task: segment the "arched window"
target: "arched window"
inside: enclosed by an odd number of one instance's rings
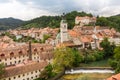
[[[29,52],[29,49],[27,49],[27,52]]]
[[[10,54],[10,57],[13,57],[14,55],[14,53],[12,51]]]
[[[41,47],[40,50],[43,51],[44,49],[45,48]]]
[[[22,56],[22,51],[21,50],[18,52],[20,56],[21,54]]]
[[[37,48],[34,48],[35,53],[37,50]]]
[[[5,57],[5,54],[2,53],[0,56],[1,58]]]

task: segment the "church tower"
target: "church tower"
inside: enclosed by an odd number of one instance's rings
[[[67,21],[66,22],[64,12],[62,18],[62,19],[60,23],[60,31],[61,39],[61,43],[62,43],[69,40],[68,37],[68,28],[67,30],[68,26]]]

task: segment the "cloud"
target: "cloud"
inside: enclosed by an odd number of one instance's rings
[[[63,13],[64,11],[65,13],[76,10],[79,11],[83,11],[87,12],[92,13],[95,15],[108,16],[118,14],[120,13],[120,0],[0,0],[0,17],[13,17],[22,19],[26,20],[30,19],[44,15],[58,15]]]
[[[19,18],[25,20],[31,19],[37,17],[41,16],[42,15],[54,15],[54,13],[49,13],[49,12],[45,10],[39,9],[35,7],[34,6],[32,2],[28,2],[25,4],[23,4],[19,2],[16,0],[10,0],[6,3],[0,3],[0,12],[1,10],[0,15],[1,18],[8,17],[12,17]]]

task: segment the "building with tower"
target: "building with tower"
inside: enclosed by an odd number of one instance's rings
[[[60,23],[60,30],[61,42],[62,43],[69,40],[68,37],[68,25],[66,20],[65,19],[64,14],[63,17]]]
[[[65,18],[64,14],[63,13],[62,19],[60,23],[60,33],[57,35],[56,40],[56,44],[62,43],[66,42],[70,40],[70,37],[68,33],[68,24]]]
[[[41,72],[48,64],[52,62],[53,53],[52,55],[53,47],[51,45],[47,44],[40,44],[36,43],[32,44],[29,43],[29,47],[28,45],[18,46],[17,46],[13,48],[12,47],[3,49],[0,52],[0,64],[3,63],[5,64],[5,72],[1,77],[0,75],[0,80],[33,80],[37,78],[39,78],[39,76]]]

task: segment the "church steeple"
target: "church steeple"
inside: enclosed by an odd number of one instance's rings
[[[65,14],[63,12],[62,19],[60,24],[60,28],[61,38],[61,43],[65,42],[63,41],[68,41],[68,28],[67,30],[68,27],[67,22],[65,18]]]

